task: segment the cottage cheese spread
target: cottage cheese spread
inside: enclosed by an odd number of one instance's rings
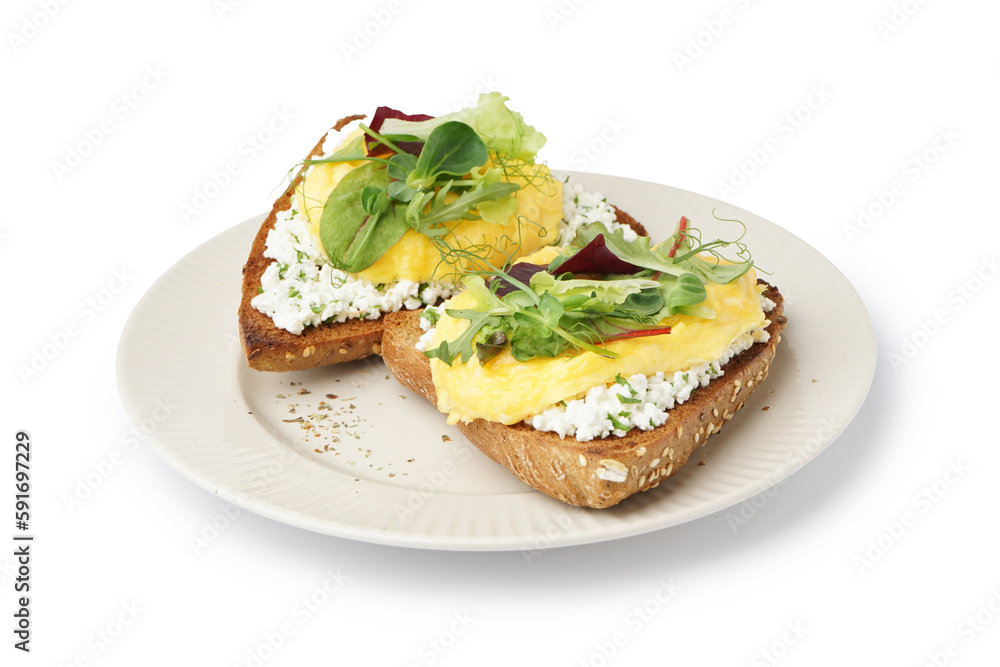
[[[261,292],[251,302],[252,306],[272,319],[277,327],[298,335],[308,326],[331,322],[343,322],[349,319],[377,319],[382,313],[419,308],[451,296],[455,290],[446,284],[438,282],[420,283],[405,280],[378,285],[352,276],[331,266],[309,232],[309,222],[293,207],[277,214],[275,226],[268,234],[264,256],[276,260],[267,267],[261,278]]]
[[[749,348],[756,342],[766,342],[770,337],[764,329],[758,329],[738,337],[720,359],[710,363],[697,365],[685,371],[676,372],[669,376],[661,372],[651,376],[639,374],[624,378],[610,386],[599,385],[590,389],[584,398],[570,401],[564,405],[557,405],[531,418],[530,424],[537,430],[557,432],[561,437],[572,436],[583,442],[612,435],[623,436],[631,429],[651,430],[663,424],[668,418],[670,409],[688,400],[694,389],[708,385],[710,381],[724,374],[721,367],[735,356]]]
[[[603,223],[610,231],[614,232],[619,229],[623,230],[625,240],[631,242],[638,238],[638,234],[630,227],[616,222],[616,216],[614,208],[607,202],[605,197],[597,192],[588,192],[580,183],[570,183],[568,179],[563,188],[563,220],[559,226],[559,245],[565,245],[571,241],[580,227],[586,224],[597,222]]]

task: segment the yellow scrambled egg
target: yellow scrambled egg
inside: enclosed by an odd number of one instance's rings
[[[511,175],[509,181],[523,186],[513,194],[517,201],[517,212],[505,226],[478,220],[445,224],[453,230],[442,239],[452,247],[469,248],[473,245],[475,254],[496,265],[501,265],[520,241],[520,246],[514,256],[521,257],[554,242],[557,237],[556,229],[562,218],[562,184],[552,177],[546,166],[534,164],[520,167],[521,175]],[[373,265],[353,275],[377,283],[385,283],[403,279],[421,283],[455,272],[455,267],[441,263],[441,255],[428,237],[411,229]],[[316,164],[296,191],[297,206],[308,218],[313,236],[321,247],[319,228],[325,202],[346,173],[362,165],[363,161]],[[345,137],[345,143],[357,135],[353,133]],[[459,267],[468,270],[469,265]]]
[[[517,362],[508,349],[482,366],[475,357],[464,365],[458,358],[451,367],[436,359],[431,359],[432,375],[438,398],[438,408],[448,415],[448,424],[480,418],[504,424],[513,424],[540,413],[559,402],[581,397],[593,386],[611,384],[618,373],[625,377],[636,374],[653,375],[660,371],[671,373],[719,359],[737,337],[764,324],[765,317],[761,307],[755,273],[752,269],[728,285],[707,284],[705,305],[717,313],[713,320],[677,314],[661,321],[671,327],[671,334],[612,341],[605,346],[619,354],[619,358],[607,358],[591,352],[565,353],[559,357]],[[447,316],[443,312],[428,348],[433,349],[443,340],[455,340],[468,325],[468,321]],[[446,302],[444,308],[472,308],[476,301],[467,291]],[[556,249],[545,249],[525,260],[545,264],[556,254]]]

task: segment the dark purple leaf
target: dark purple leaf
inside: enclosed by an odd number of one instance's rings
[[[380,133],[384,121],[388,118],[416,122],[430,120],[433,116],[422,114],[409,115],[386,106],[378,106],[369,127],[373,132]],[[372,147],[376,142],[372,137],[366,136],[365,143],[369,155],[377,157],[392,154],[392,150],[383,145],[378,145],[373,151]],[[415,155],[419,155],[424,142],[401,142],[396,144],[402,151]]]
[[[380,132],[384,121],[389,118],[414,122],[419,122],[433,119],[435,117],[424,114],[417,114],[409,115],[397,110],[384,106],[380,106],[376,110],[371,123],[369,127],[376,132]]]
[[[520,262],[513,265],[507,273],[513,278],[521,282],[526,285],[530,284],[531,277],[536,273],[545,271],[547,267],[524,262]],[[489,280],[488,287],[491,286],[493,281],[499,281],[499,286],[496,292],[496,297],[502,297],[518,289],[511,283],[500,277],[496,277]]]
[[[567,273],[631,274],[641,270],[641,268],[619,258],[607,247],[604,235],[598,235],[578,252],[554,268],[553,272],[558,274]]]

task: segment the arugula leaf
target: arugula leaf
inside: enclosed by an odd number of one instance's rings
[[[425,351],[425,356],[432,358],[438,358],[446,364],[451,365],[457,357],[461,357],[462,363],[468,362],[476,352],[472,346],[476,336],[482,327],[493,316],[488,312],[479,312],[475,310],[462,310],[446,309],[445,313],[454,318],[468,319],[470,323],[468,327],[458,338],[450,342],[444,341],[436,348]]]
[[[463,364],[469,361],[476,352],[473,346],[476,337],[488,324],[492,323],[491,332],[501,328],[497,313],[510,311],[487,287],[483,278],[475,275],[468,275],[462,280],[466,290],[476,301],[474,309],[446,309],[445,313],[452,317],[469,320],[469,326],[455,341],[443,341],[436,349],[425,351],[425,356],[442,360],[446,364],[451,365],[457,357],[461,356]]]
[[[430,211],[421,214],[422,206],[412,212],[413,202],[407,210],[408,219],[417,224],[417,231],[427,234],[430,227],[455,220],[464,219],[476,219],[475,215],[468,212],[480,203],[499,198],[510,194],[522,187],[515,183],[495,183],[481,188],[467,191],[450,203],[445,203],[443,198],[435,199]],[[427,204],[427,198],[422,203]],[[418,201],[417,197],[412,201]]]

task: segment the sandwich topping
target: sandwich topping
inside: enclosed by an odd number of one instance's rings
[[[422,115],[411,116],[380,106],[369,127],[357,122],[327,136],[320,156],[305,161],[304,178],[295,191],[291,208],[278,213],[266,240],[265,257],[275,260],[265,271],[253,307],[270,317],[276,326],[298,335],[310,326],[353,319],[376,319],[384,313],[434,304],[462,289],[460,275],[470,271],[487,270],[573,235],[584,222],[614,220],[614,208],[575,185],[566,188],[533,158],[546,139],[504,104],[506,97],[494,92],[480,97],[478,106],[436,118]]]
[[[467,289],[435,311],[439,318],[433,331],[421,338],[431,365],[439,407],[453,423],[481,418],[507,425],[525,421],[539,430],[549,430],[583,441],[662,425],[673,405],[685,401],[695,388],[722,374],[721,367],[735,355],[767,337],[764,304],[746,247],[739,242],[703,241],[684,218],[669,242],[651,247],[647,238],[628,243],[621,232],[611,233],[600,225],[582,226],[568,249],[547,249],[485,280],[477,276],[465,278]],[[736,261],[723,261],[717,249],[735,244],[739,255]]]

